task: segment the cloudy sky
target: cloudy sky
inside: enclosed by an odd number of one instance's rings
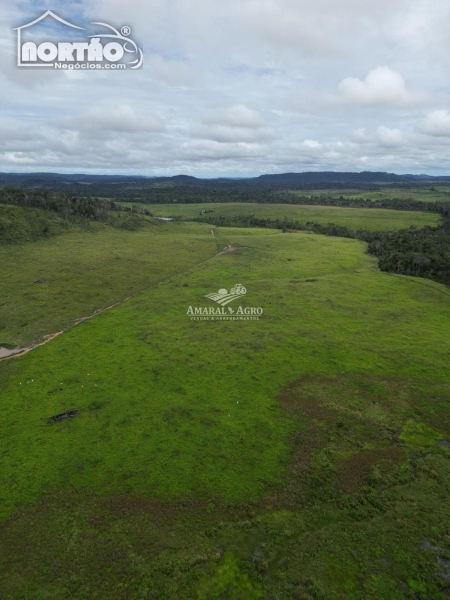
[[[247,176],[270,172],[317,170],[383,170],[402,173],[450,174],[450,3],[444,0],[188,0],[133,0],[27,1],[1,0],[0,23],[0,170],[169,175],[183,173],[199,176]],[[73,24],[83,25],[96,20],[119,27],[130,25],[132,38],[144,49],[144,66],[140,70],[83,72],[16,68],[15,28],[33,20],[49,9]]]

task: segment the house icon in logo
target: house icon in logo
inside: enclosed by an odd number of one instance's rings
[[[29,23],[13,29],[11,31],[17,31],[17,66],[22,67],[53,67],[53,62],[30,62],[28,61],[24,62],[24,57],[28,55],[33,48],[27,44],[33,44],[34,48],[36,46],[31,42],[22,43],[22,31],[31,27],[39,23],[48,17],[51,17],[62,24],[72,28],[85,31],[85,28],[74,25],[63,19],[50,10],[48,10],[38,18]],[[46,51],[44,47],[43,52]]]

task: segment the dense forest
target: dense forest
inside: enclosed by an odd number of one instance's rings
[[[279,229],[284,232],[295,231],[310,231],[318,234],[357,239],[368,243],[367,252],[379,259],[379,266],[382,271],[427,278],[450,286],[450,219],[444,218],[439,226],[419,229],[415,227],[398,231],[385,231],[377,232],[362,230],[354,231],[344,226],[339,226],[331,223],[326,225],[313,222],[302,223],[286,219],[280,220],[258,218],[250,216],[237,216],[199,217],[194,220],[218,226],[271,228]]]
[[[141,178],[135,179],[130,178],[99,180],[65,180],[57,179],[49,180],[40,178],[7,182],[9,189],[16,188],[45,192],[61,193],[71,196],[88,196],[124,202],[138,202],[152,204],[227,202],[283,202],[296,203],[296,196],[288,193],[292,191],[313,191],[327,189],[339,190],[356,189],[369,192],[379,191],[379,187],[372,184],[336,184],[332,185],[314,183],[298,184],[266,183],[250,180],[202,180],[184,176],[170,178],[146,179]]]
[[[100,199],[96,197],[70,196],[60,192],[55,193],[44,190],[40,191],[5,187],[7,188],[0,188],[0,204],[16,206],[24,208],[35,208],[54,212],[67,221],[72,220],[81,219],[97,221],[101,222],[110,220],[110,212],[117,212],[139,214],[151,216],[150,212],[144,208],[136,206],[130,207],[123,207],[108,199]]]

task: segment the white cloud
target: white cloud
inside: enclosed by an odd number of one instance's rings
[[[397,128],[391,128],[384,126],[379,126],[374,134],[365,128],[354,130],[350,133],[350,140],[356,144],[364,146],[378,146],[384,148],[394,148],[402,146],[405,142],[404,136],[401,130]]]
[[[192,132],[194,137],[226,143],[240,142],[255,143],[272,139],[276,136],[272,128],[268,126],[259,113],[241,104],[238,104],[217,110],[207,115],[204,119],[202,125],[193,128]]]
[[[216,125],[205,126],[201,126],[193,129],[193,135],[198,138],[215,140],[215,141],[224,143],[233,142],[240,142],[255,143],[273,138],[274,134],[270,128],[252,129],[240,127],[233,127],[226,125],[214,124]]]
[[[322,148],[322,144],[314,140],[313,140],[308,139],[303,142],[303,145],[305,148],[320,149]]]
[[[29,165],[36,164],[36,161],[37,160],[25,155],[21,152],[5,152],[4,157],[7,163],[10,163],[14,165]]]
[[[365,109],[374,108],[378,110],[387,109],[408,109],[413,110],[415,107],[435,102],[439,103],[449,100],[447,96],[439,92],[434,99],[430,94],[422,91],[413,93],[407,89],[405,80],[401,74],[387,67],[378,67],[371,70],[364,79],[352,77],[346,77],[338,84],[336,92],[318,92],[311,90],[306,90],[299,93],[290,94],[287,103],[291,110],[303,112],[317,112],[334,109],[347,110],[350,106]]]
[[[356,143],[362,144],[366,144],[371,143],[374,141],[374,136],[364,128],[359,128],[359,129],[352,131],[350,135],[350,139]]]
[[[265,123],[260,115],[257,111],[248,108],[242,104],[237,104],[232,106],[223,108],[218,110],[214,113],[209,115],[205,118],[205,122],[214,124],[218,123],[233,127],[256,129],[265,127]]]
[[[61,119],[61,125],[89,136],[96,136],[100,134],[139,134],[153,132],[162,132],[165,127],[164,121],[157,115],[150,113],[139,114],[130,105],[120,105],[116,106],[109,104],[102,106],[96,106],[77,116]]]
[[[315,8],[311,10],[311,4],[302,0],[295,2],[287,0],[249,0],[232,3],[232,17],[241,29],[246,31],[248,35],[253,36],[266,46],[279,52],[287,51],[298,56],[328,56],[342,51],[342,41],[333,29],[334,16],[328,12],[321,12],[318,6],[321,2],[316,2]]]
[[[264,151],[261,147],[254,144],[238,143],[220,143],[216,141],[204,140],[200,141],[193,141],[184,143],[181,148],[181,156],[188,160],[228,160],[233,159],[256,158],[263,155]]]
[[[426,118],[419,122],[418,127],[419,131],[430,136],[441,137],[450,137],[450,112],[446,110],[439,110],[431,113]]]
[[[88,15],[97,16],[102,13],[119,22],[131,22],[136,18],[136,27],[144,28],[147,39],[164,49],[167,54],[191,55],[208,49],[208,55],[204,55],[204,61],[220,57],[226,60],[235,54],[245,61],[256,57],[266,59],[274,56],[290,63],[312,57],[333,58],[347,54],[349,46],[360,36],[366,37],[383,31],[387,22],[398,16],[404,16],[411,3],[419,0],[342,0],[335,2],[328,0],[317,0],[313,3],[308,0],[228,0],[222,3],[215,0],[155,0],[149,4],[146,0],[135,0],[131,5],[118,0],[92,0],[85,8]]]
[[[391,129],[384,126],[380,126],[377,130],[377,139],[381,146],[388,148],[392,148],[400,146],[404,143],[403,133],[398,129]]]
[[[347,77],[339,84],[338,89],[341,98],[348,103],[370,106],[382,106],[401,107],[425,102],[428,98],[426,94],[421,93],[413,94],[407,90],[405,81],[401,74],[387,67],[379,67],[370,71],[364,80],[352,77]]]
[[[167,84],[175,86],[182,86],[194,84],[198,78],[194,72],[191,65],[187,61],[171,60],[166,60],[162,57],[157,55],[151,55],[150,57],[146,57],[146,67],[148,67],[151,72],[151,76]]]

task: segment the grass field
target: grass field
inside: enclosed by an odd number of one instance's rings
[[[149,286],[177,272],[181,274],[80,325],[21,358],[0,362],[1,422],[0,515],[6,520],[0,531],[0,597],[6,600],[171,598],[176,599],[354,599],[447,598],[449,587],[450,376],[447,369],[450,350],[450,291],[430,281],[380,273],[360,242],[305,233],[285,234],[259,230],[219,229],[212,238],[208,226],[171,222],[160,228],[125,235],[120,248],[140,257],[148,243],[145,265]],[[238,283],[246,286],[247,294],[229,306],[263,307],[260,321],[191,321],[186,313],[189,306],[215,306],[205,295]],[[99,274],[110,234],[105,232],[84,242],[92,249],[79,257],[80,279],[91,252],[95,254],[94,272]],[[116,294],[140,281],[133,264],[121,271]],[[13,254],[4,255],[2,262],[24,265],[36,249],[51,248],[38,242],[20,260]],[[69,410],[81,411],[71,419],[48,423],[50,416]],[[25,304],[34,284],[18,282]],[[65,252],[77,260],[68,234]],[[237,250],[213,256],[228,243]],[[109,271],[98,289],[116,276]]]
[[[24,346],[42,339],[44,335],[52,334],[73,324],[75,320],[107,307],[156,284],[160,281],[213,256],[217,251],[217,242],[209,234],[209,229],[195,224],[179,223],[170,228],[162,223],[148,229],[132,232],[114,229],[99,225],[99,230],[92,232],[76,231],[38,242],[18,245],[12,244],[0,246],[0,275],[2,283],[2,297],[0,303],[0,345]]]
[[[200,216],[200,210],[212,210],[211,216],[228,215],[254,215],[259,218],[282,219],[286,218],[302,222],[313,221],[322,224],[332,223],[353,229],[380,230],[395,230],[409,227],[413,225],[420,227],[428,225],[436,225],[439,221],[439,215],[426,213],[399,211],[379,209],[356,209],[335,207],[297,205],[234,203],[206,203],[202,204],[176,204],[164,205],[160,204],[144,205],[153,215],[167,217],[171,216],[192,218]]]
[[[324,195],[339,198],[342,196],[345,198],[360,198],[374,200],[379,200],[395,198],[400,199],[412,199],[416,201],[431,202],[441,201],[442,202],[448,202],[450,198],[450,186],[442,186],[434,187],[431,183],[429,188],[387,188],[383,190],[375,192],[354,189],[319,190],[304,192],[291,192],[298,196],[307,198]]]

